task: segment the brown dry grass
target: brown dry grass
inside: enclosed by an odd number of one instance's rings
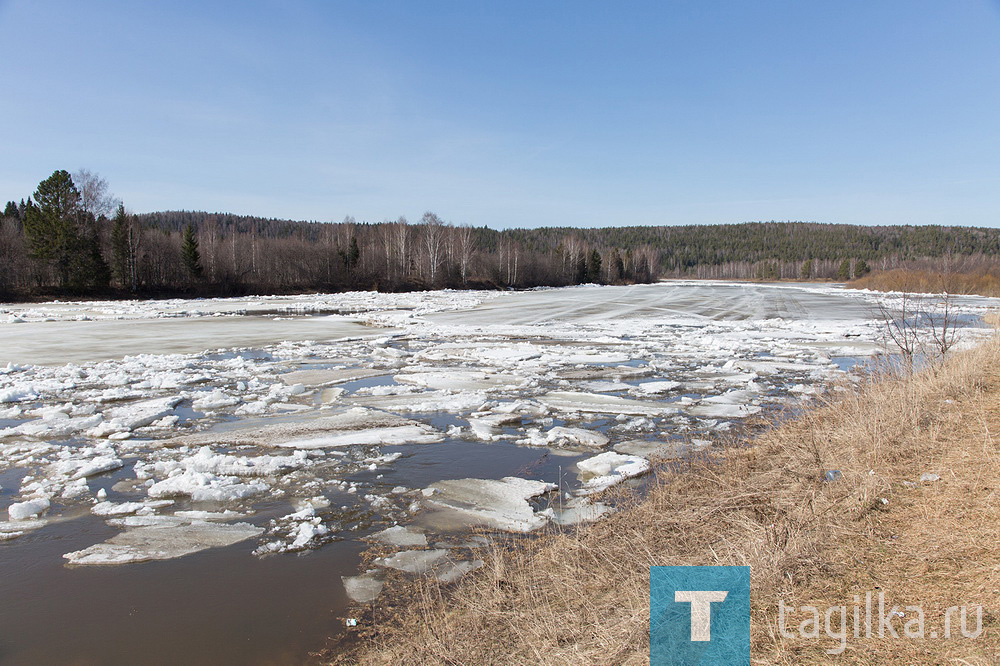
[[[1000,295],[1000,276],[992,270],[983,269],[970,272],[942,272],[938,271],[900,268],[887,271],[874,272],[850,282],[846,285],[851,288],[868,289],[879,291],[897,291],[915,293],[932,293],[973,294],[995,297]]]
[[[778,598],[794,606],[853,606],[854,595],[883,590],[890,604],[919,604],[925,609],[928,634],[949,605],[982,604],[984,632],[977,640],[850,639],[841,662],[868,664],[1000,664],[1000,522],[997,509],[998,447],[995,433],[1000,432],[1000,340],[971,351],[956,355],[943,365],[911,377],[877,379],[857,390],[834,392],[839,397],[757,437],[753,447],[731,447],[712,459],[660,470],[657,484],[645,499],[592,526],[495,548],[483,569],[449,589],[425,581],[415,584],[410,603],[379,621],[340,662],[371,664],[640,664],[648,662],[648,568],[652,565],[750,565],[753,573],[753,655],[760,664],[829,663],[834,640],[783,639],[776,628]],[[822,473],[831,468],[843,472],[839,482],[822,482]],[[920,484],[923,472],[939,473],[941,481]]]

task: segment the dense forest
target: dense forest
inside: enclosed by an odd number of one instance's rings
[[[178,211],[132,214],[110,192],[106,180],[83,169],[73,174],[58,170],[40,184],[31,197],[6,203],[0,223],[0,293],[9,298],[63,294],[128,295],[177,294],[200,295],[359,289],[399,290],[435,288],[521,288],[593,282],[611,284],[646,282],[665,277],[744,279],[852,279],[874,270],[888,270],[918,263],[990,267],[1000,247],[1000,230],[967,227],[903,226],[868,227],[794,222],[765,222],[728,225],[638,226],[579,229],[567,227],[498,230],[447,223],[428,211],[416,224],[403,219],[368,224],[349,218],[339,223],[305,222],[216,213]]]

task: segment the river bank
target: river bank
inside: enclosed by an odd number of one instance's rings
[[[744,565],[752,567],[753,656],[763,664],[827,663],[839,649],[845,662],[868,664],[956,663],[993,664],[1000,658],[1000,556],[994,547],[1000,537],[995,481],[1000,470],[996,434],[1000,429],[1000,341],[993,339],[923,372],[900,377],[874,376],[854,389],[835,392],[825,403],[759,436],[751,448],[738,441],[714,456],[659,469],[656,485],[645,498],[587,528],[562,530],[489,553],[484,567],[451,590],[422,580],[408,602],[389,613],[377,608],[370,628],[338,663],[507,664],[647,663],[649,657],[648,574],[654,565]],[[803,637],[800,624],[809,616],[791,615],[779,626],[779,600],[787,607],[846,607],[848,613],[870,593],[901,609],[893,624],[898,637],[879,637],[877,619],[872,637],[849,628],[846,640],[830,638],[819,624],[817,638]],[[975,607],[982,606],[982,631],[972,639],[958,633],[958,613],[951,614],[951,639],[943,639],[943,621],[950,606],[969,606],[968,635],[976,634]],[[916,606],[924,613],[924,639],[906,637],[904,626],[916,633]]]

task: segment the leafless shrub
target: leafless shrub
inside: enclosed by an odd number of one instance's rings
[[[945,356],[957,341],[959,321],[955,314],[953,296],[946,292],[938,298],[903,292],[898,307],[880,301],[876,307],[876,317],[880,320],[883,343],[883,353],[888,357],[898,356],[901,360],[901,369],[907,373],[912,373],[918,359],[933,360]]]

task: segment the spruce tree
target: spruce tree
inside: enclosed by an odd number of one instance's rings
[[[75,287],[106,287],[110,284],[111,276],[111,271],[101,251],[99,238],[93,217],[88,214],[80,214],[91,219],[83,219],[80,224],[80,231],[72,265],[71,282]]]
[[[54,269],[60,286],[66,286],[70,282],[75,255],[81,249],[77,223],[80,203],[80,196],[68,172],[64,170],[57,170],[47,179],[40,183],[34,195],[34,204],[29,203],[25,208],[24,221],[24,232],[32,258],[49,265]]]
[[[624,279],[625,267],[622,257],[618,249],[615,249],[612,254],[611,265],[611,280],[614,282],[620,282]]]
[[[869,273],[871,269],[863,259],[858,259],[855,265],[855,269],[854,271],[855,277],[861,277]]]
[[[192,225],[188,224],[185,228],[182,241],[181,253],[184,267],[189,276],[194,279],[201,279],[203,270],[200,259],[199,245]]]
[[[813,261],[814,260],[810,259],[803,262],[800,271],[800,278],[805,279],[809,279],[812,277],[813,267]]]
[[[599,252],[595,247],[591,252],[587,266],[587,281],[595,283],[601,283],[602,258]]]
[[[838,269],[837,275],[837,279],[842,282],[848,281],[851,277],[851,267],[849,259],[844,259],[841,263]]]
[[[345,266],[352,271],[357,265],[359,261],[361,253],[356,236],[352,236],[347,251],[341,253]]]
[[[119,285],[131,291],[135,291],[135,263],[136,259],[132,236],[131,219],[125,210],[124,205],[120,203],[114,218],[111,236],[112,252],[112,269],[115,279]]]

